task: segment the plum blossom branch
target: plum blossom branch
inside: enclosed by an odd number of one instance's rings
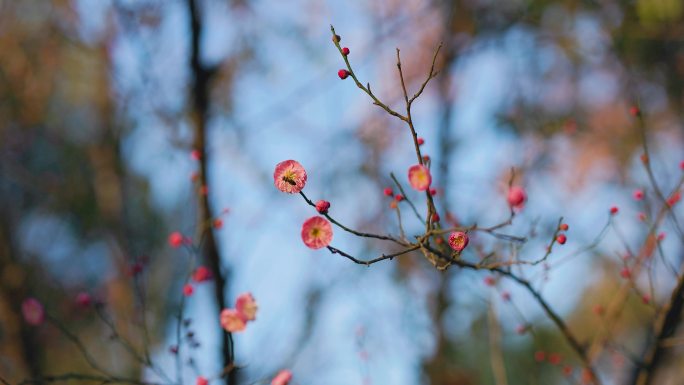
[[[407,202],[418,219],[421,223],[425,223],[425,221],[419,213],[413,203],[405,192],[402,186],[394,174],[395,173],[390,173],[391,178],[399,190],[401,194]]]
[[[419,249],[420,247],[419,245],[415,245],[408,248],[398,252],[390,254],[384,254],[374,259],[368,260],[362,260],[358,259],[353,256],[334,247],[330,246],[325,246],[329,251],[334,254],[338,254],[348,259],[357,264],[369,266],[375,263],[386,260],[391,260],[396,257],[406,254]]]
[[[583,347],[558,314],[554,312],[538,291],[534,289],[528,281],[497,265],[487,265],[473,264],[458,258],[459,253],[454,257],[432,247],[429,242],[430,237],[441,230],[433,228],[435,209],[432,195],[429,191],[425,191],[427,200],[427,217],[425,235],[416,237],[418,243],[414,247],[430,253],[439,259],[447,261],[443,268],[447,268],[452,263],[464,268],[478,270],[485,269],[496,272],[512,279],[525,288],[537,301],[550,319],[554,322],[569,344],[581,359],[585,368],[591,375],[594,382],[598,383],[598,378]],[[359,82],[350,65],[346,54],[340,46],[339,39],[331,25],[334,42],[347,66],[348,74],[341,70],[340,77],[344,78],[350,74],[358,87],[371,96],[376,105],[383,107],[389,114],[398,117],[407,124],[412,135],[417,158],[420,166],[430,162],[421,153],[417,132],[412,120],[411,109],[413,101],[421,95],[430,79],[435,76],[434,65],[441,46],[436,50],[428,77],[414,96],[409,99],[401,65],[400,50],[396,49],[397,59],[397,65],[406,108],[406,115],[399,114],[380,102],[370,91],[370,87],[366,88]],[[511,214],[509,219],[501,224],[490,228],[479,228],[479,230],[507,240],[524,241],[523,238],[497,233],[496,230],[510,224],[515,213],[511,204]],[[327,246],[330,251],[341,255],[355,262],[365,264],[369,262],[359,260],[337,249]],[[550,254],[550,249],[540,260],[527,263],[534,264],[543,262]],[[302,194],[306,201],[313,207],[313,203]],[[418,217],[422,220],[415,207],[411,205]],[[393,174],[392,179],[402,189]],[[556,240],[556,236],[559,230],[557,228],[552,245]],[[380,260],[389,259],[387,255],[378,259]],[[478,229],[476,225],[471,230]]]
[[[684,308],[684,275],[678,279],[677,284],[672,292],[670,299],[659,311],[653,326],[654,339],[644,354],[642,365],[637,368],[635,385],[645,385],[651,383],[651,376],[655,371],[665,348],[662,343],[676,333],[675,332],[682,319],[682,311]]]
[[[406,117],[395,111],[388,106],[383,103],[374,95],[372,91],[369,83],[365,86],[359,81],[355,73],[352,68],[350,63],[347,57],[343,52],[336,34],[333,26],[331,24],[331,30],[333,37],[333,41],[343,58],[350,76],[351,76],[358,88],[362,90],[372,98],[373,104],[377,105],[383,109],[389,114],[398,118],[403,121],[407,121]]]
[[[397,67],[399,74],[403,93],[406,105],[406,117],[405,121],[409,128],[412,136],[416,155],[419,164],[424,165],[427,163],[426,158],[422,156],[417,133],[412,120],[411,109],[412,104],[415,98],[409,100],[401,65],[400,51],[397,47],[396,51],[397,57]],[[427,210],[426,233],[432,229],[433,215],[435,212],[435,208],[432,195],[427,189],[425,193],[427,200]],[[427,82],[433,77],[434,67],[434,63],[441,47],[441,43],[436,51],[428,78],[424,84],[427,85]],[[419,92],[422,93],[423,86]]]
[[[456,259],[445,256],[439,251],[428,245],[422,245],[427,249],[441,258],[446,259],[457,266],[474,270],[487,270],[498,273],[511,279],[520,285],[531,295],[542,308],[545,313],[549,318],[554,323],[570,346],[580,359],[585,369],[590,373],[593,383],[600,384],[599,380],[588,356],[585,348],[579,341],[562,319],[551,307],[538,290],[535,289],[528,280],[522,278],[508,270],[497,266],[489,267],[471,263],[460,259]]]
[[[617,320],[622,311],[627,300],[630,292],[635,286],[631,279],[620,287],[620,289],[607,308],[601,328],[596,334],[588,350],[589,357],[592,362],[598,359],[600,354],[608,343],[614,330],[613,325]],[[668,202],[663,202],[653,222],[649,227],[647,232],[641,244],[641,250],[647,250],[646,246],[655,239],[655,232],[665,218],[670,208]],[[629,254],[636,257],[636,262],[626,271],[629,276],[637,276],[640,272],[645,261],[647,255],[637,255],[631,251],[624,237],[620,233],[620,238]],[[634,382],[640,375],[640,368],[633,377]],[[617,227],[613,224],[614,230],[619,233]],[[677,288],[676,286],[672,293],[676,292]],[[658,327],[654,325],[654,330]],[[666,303],[665,307],[670,306]]]
[[[457,226],[441,229],[433,229],[426,234],[433,235],[440,235],[445,234],[456,231],[479,232],[483,232],[488,234],[496,238],[508,241],[519,243],[523,243],[527,241],[527,238],[525,237],[502,233],[495,231],[495,228],[500,228],[496,226],[486,228],[478,227],[477,224],[475,224],[466,227],[462,226]]]
[[[650,153],[648,143],[647,127],[643,111],[638,107],[634,106],[635,110],[634,110],[641,137],[641,141],[643,153],[642,158],[642,163],[646,171],[650,183],[657,196],[667,210],[670,219],[681,240],[684,240],[684,233],[674,213],[671,209],[670,203],[657,183],[651,164],[650,157]]]
[[[327,213],[322,213],[328,220],[345,231],[361,237],[378,239],[383,240],[391,241],[400,245],[405,246],[407,245],[406,242],[399,240],[392,236],[388,235],[380,235],[371,233],[367,233],[354,230],[343,225],[334,219]],[[316,204],[305,195],[303,191],[298,192],[310,206],[316,207]]]

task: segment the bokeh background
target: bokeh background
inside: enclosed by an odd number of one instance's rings
[[[383,193],[393,171],[403,183],[415,157],[408,128],[376,107],[351,81],[336,77],[344,63],[331,41],[330,24],[341,36],[357,75],[387,104],[403,108],[394,48],[400,48],[409,89],[415,92],[428,73],[434,49],[444,43],[436,64],[440,72],[417,102],[412,114],[431,160],[438,211],[463,223],[494,224],[507,218],[506,190],[514,166],[516,183],[526,187],[530,199],[507,232],[530,237],[522,247],[476,233],[468,259],[490,251],[533,259],[542,256],[561,215],[570,226],[568,244],[554,250],[547,266],[525,267],[524,272],[580,337],[588,338],[601,320],[594,310],[616,293],[626,245],[638,248],[649,227],[637,214],[654,212],[656,203],[641,161],[641,134],[628,108],[639,104],[647,123],[651,165],[662,190],[675,188],[684,156],[684,4],[679,0],[402,0],[359,1],[271,0],[0,0],[0,376],[11,383],[55,373],[93,371],[74,344],[54,327],[25,325],[19,310],[24,297],[38,297],[49,314],[74,333],[105,368],[129,377],[161,382],[160,377],[129,354],[101,318],[74,305],[76,294],[85,291],[102,302],[115,328],[141,351],[144,345],[160,369],[174,374],[174,345],[183,282],[192,262],[187,253],[166,244],[172,230],[195,237],[202,212],[198,183],[190,180],[199,163],[189,155],[196,145],[198,67],[194,66],[190,3],[195,5],[200,32],[195,58],[208,78],[205,104],[207,203],[213,217],[228,209],[222,228],[214,231],[228,303],[245,290],[253,293],[260,306],[257,321],[234,337],[237,363],[242,366],[232,381],[242,384],[267,383],[280,368],[292,369],[295,384],[502,384],[493,372],[492,357],[502,358],[508,384],[577,383],[577,360],[532,297],[503,278],[492,288],[484,284],[487,272],[436,269],[418,253],[366,268],[331,253],[306,249],[299,236],[302,221],[316,213],[299,196],[283,194],[273,187],[272,174],[276,162],[296,158],[308,171],[307,196],[332,202],[331,215],[352,227],[380,233],[398,232],[396,217]],[[198,374],[214,378],[222,370],[221,337],[213,283],[199,284],[185,306],[198,347],[183,350],[183,383],[193,383]],[[614,341],[598,365],[608,384],[628,383],[655,313],[634,291],[615,329]],[[651,272],[635,281],[660,305],[668,299],[682,261],[684,245],[669,219],[658,230],[667,233]],[[391,248],[335,230],[333,245],[357,256],[372,258]],[[680,345],[674,342],[659,378],[661,384],[680,384],[684,369]],[[564,365],[535,362],[535,351],[560,353]],[[612,204],[621,207],[613,227],[602,233]],[[405,208],[405,229],[418,233],[420,228]],[[636,188],[647,189],[644,203],[631,199]],[[142,272],[132,277],[131,266],[142,266]],[[502,301],[501,293],[509,292],[513,301]],[[522,336],[515,329],[532,324]],[[143,337],[140,323],[151,325]]]

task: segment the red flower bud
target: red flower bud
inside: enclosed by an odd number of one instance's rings
[[[92,303],[92,298],[88,293],[84,292],[79,292],[76,298],[76,304],[81,307],[84,308],[88,308]]]
[[[327,201],[323,200],[319,200],[316,204],[315,206],[317,211],[322,214],[326,214],[327,213],[329,208],[330,208],[330,203]]]
[[[527,198],[526,192],[522,187],[518,186],[514,186],[510,188],[508,193],[507,200],[510,207],[520,209],[522,208]]]
[[[191,296],[193,294],[194,290],[194,289],[191,284],[187,284],[183,286],[183,295],[187,297]]]
[[[567,239],[567,237],[563,234],[561,234],[557,236],[556,241],[560,244],[562,245],[566,243]]]
[[[644,196],[644,194],[642,190],[638,189],[634,191],[633,196],[635,200],[642,200]]]

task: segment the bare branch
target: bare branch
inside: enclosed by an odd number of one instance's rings
[[[331,246],[327,246],[327,248],[330,252],[334,254],[338,254],[354,262],[354,263],[369,266],[375,263],[386,260],[391,260],[396,257],[406,254],[412,251],[418,250],[421,247],[418,245],[413,246],[393,254],[384,254],[374,259],[368,260],[361,260],[356,258],[351,255],[336,248]]]

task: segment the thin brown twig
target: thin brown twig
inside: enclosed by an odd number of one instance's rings
[[[378,239],[383,240],[391,241],[398,244],[404,246],[408,245],[404,242],[399,240],[392,236],[388,235],[382,235],[370,233],[361,232],[350,228],[340,223],[333,218],[327,213],[322,213],[328,220],[345,231],[361,237]],[[315,203],[305,195],[303,191],[300,191],[300,194],[309,205],[315,207]]]
[[[427,85],[430,80],[436,77],[439,73],[439,71],[435,72],[435,67],[436,59],[443,45],[441,41],[435,52],[432,61],[431,67],[428,76],[419,89],[411,98],[408,102],[408,104],[412,104],[423,92]]]
[[[401,239],[405,242],[408,242],[403,225],[401,213],[401,211],[398,205],[396,205],[394,209],[396,213],[397,217],[398,225],[400,232]]]
[[[401,68],[400,50],[397,48],[396,52],[397,56],[397,67],[406,105],[406,119],[404,120],[408,126],[413,139],[414,147],[418,162],[421,165],[425,165],[426,161],[421,152],[417,132],[413,123],[411,111],[412,101],[409,100],[407,90],[405,84],[402,67]],[[433,220],[435,209],[433,198],[428,189],[425,193],[427,200],[427,219],[425,222],[426,228],[426,232],[429,232],[432,228]],[[426,83],[430,78],[434,70],[432,67],[430,74]]]
[[[55,327],[77,347],[83,357],[90,366],[94,370],[101,373],[110,378],[115,377],[109,373],[99,365],[92,355],[88,351],[84,344],[80,340],[77,336],[72,333],[65,327],[56,319],[50,315],[46,313],[46,318],[49,322],[49,323]]]
[[[95,304],[95,311],[97,315],[108,327],[111,333],[130,355],[140,363],[150,368],[155,373],[165,380],[165,381],[172,382],[165,372],[164,372],[154,364],[148,355],[143,355],[139,354],[134,345],[119,333],[111,319],[109,319],[105,313],[103,307],[99,304]]]
[[[611,215],[608,220],[599,233],[590,244],[583,247],[577,250],[566,256],[562,259],[555,263],[550,264],[552,268],[557,267],[568,262],[574,258],[593,249],[597,247],[605,237],[610,226],[612,219]]]
[[[419,213],[411,200],[407,195],[401,184],[399,182],[393,172],[392,173],[391,171],[390,176],[393,181],[398,188],[405,201],[407,202],[418,219],[421,223],[425,223],[425,221]]]
[[[596,361],[610,339],[611,335],[615,328],[613,326],[624,309],[624,305],[633,286],[632,282],[626,282],[620,289],[607,308],[604,320],[601,324],[601,328],[594,337],[592,342],[589,347],[588,352],[589,357],[592,362]],[[637,277],[640,272],[646,256],[638,255],[632,252],[625,238],[614,223],[611,221],[614,230],[631,256],[636,257],[636,262],[630,269],[632,275]],[[655,233],[667,214],[668,206],[666,202],[661,208],[650,226],[642,243],[642,247],[650,242]]]
[[[407,121],[407,118],[392,109],[388,106],[383,103],[374,95],[368,82],[366,87],[361,83],[352,68],[347,56],[342,53],[342,48],[337,40],[333,39],[335,45],[343,58],[350,76],[351,76],[358,88],[360,89],[370,96],[374,104],[384,109],[387,113],[400,119],[403,121]],[[331,24],[331,30],[333,37],[337,36],[335,32],[334,28]]]
[[[426,234],[433,235],[441,235],[452,232],[456,231],[473,232],[483,232],[488,234],[496,238],[514,242],[519,243],[525,243],[528,238],[519,236],[501,233],[494,230],[505,226],[496,225],[491,227],[480,227],[476,224],[469,226],[456,226],[447,228],[437,229],[433,229]],[[510,226],[510,222],[506,221],[505,224]]]
[[[330,252],[334,254],[338,254],[352,261],[357,264],[368,266],[381,261],[387,260],[391,260],[394,258],[408,253],[419,249],[421,246],[415,245],[395,253],[389,254],[384,254],[379,257],[369,260],[361,260],[341,250],[331,246],[326,247]]]
[[[679,235],[680,239],[684,241],[684,233],[677,219],[668,202],[668,198],[665,196],[657,183],[651,164],[650,152],[647,140],[648,139],[647,128],[643,112],[639,106],[637,106],[637,112],[636,116],[640,134],[641,136],[642,147],[644,159],[642,162],[646,171],[650,183],[657,196],[667,209],[670,219]]]

